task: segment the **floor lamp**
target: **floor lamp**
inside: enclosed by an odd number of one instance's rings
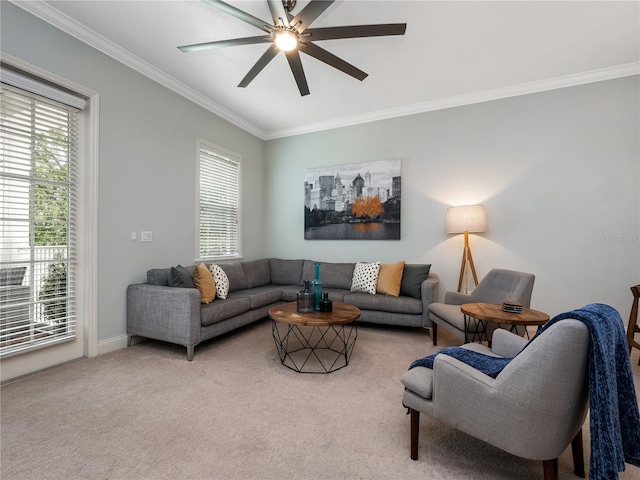
[[[468,205],[464,206],[449,207],[446,212],[446,233],[464,233],[464,246],[458,286],[458,292],[461,292],[463,279],[466,278],[465,293],[468,292],[468,281],[467,268],[470,267],[476,287],[478,285],[478,281],[469,244],[469,240],[468,236],[469,232],[477,233],[486,231],[486,213],[483,205]]]

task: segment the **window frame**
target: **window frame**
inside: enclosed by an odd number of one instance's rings
[[[242,156],[236,152],[230,150],[202,138],[197,137],[196,164],[196,194],[195,198],[196,212],[196,262],[207,261],[214,261],[235,260],[242,259]],[[237,164],[237,199],[236,222],[236,231],[237,245],[236,252],[230,254],[218,255],[214,254],[210,255],[205,254],[202,250],[201,213],[201,169],[203,160],[202,151],[206,150],[208,153],[233,163]]]
[[[82,291],[76,300],[77,328],[78,337],[76,341],[65,342],[45,348],[25,351],[21,354],[3,357],[0,373],[2,382],[83,357],[92,357],[117,349],[111,344],[98,345],[98,204],[99,188],[98,175],[100,128],[100,93],[5,52],[0,52],[0,61],[2,68],[10,68],[16,71],[69,91],[86,99],[85,107],[81,116],[79,153],[82,158],[79,167],[78,199],[77,210],[77,251],[78,255],[77,276],[77,283],[82,286]]]

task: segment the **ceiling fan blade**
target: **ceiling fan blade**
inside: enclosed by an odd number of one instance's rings
[[[305,33],[309,35],[302,40],[304,41],[315,41],[337,39],[367,37],[399,35],[404,35],[406,30],[406,23],[400,23],[398,24],[389,24],[367,25],[347,26],[320,28],[310,29]]]
[[[266,22],[220,0],[202,0],[203,2],[227,13],[242,21],[243,21],[267,32],[270,32],[273,28],[273,26]]]
[[[361,81],[365,79],[368,75],[368,74],[345,61],[331,53],[312,43],[306,43],[301,49],[301,51],[345,73]]]
[[[280,51],[274,42],[265,52],[251,69],[245,76],[237,87],[247,87],[251,82],[265,67],[274,57]]]
[[[272,41],[270,36],[257,36],[255,37],[249,37],[201,43],[182,46],[177,48],[183,52],[190,52],[210,49],[234,46],[253,44],[268,42]]]
[[[288,16],[283,3],[282,0],[267,0],[268,5],[273,19],[274,25],[280,25],[279,19],[282,19],[283,24],[287,29],[290,26]]]
[[[290,24],[296,28],[299,33],[303,33],[315,19],[323,13],[335,0],[311,0],[301,12],[290,21]],[[296,26],[299,22],[300,24]]]
[[[299,89],[301,96],[307,95],[310,93],[302,65],[300,57],[298,50],[290,50],[285,53],[291,69]]]

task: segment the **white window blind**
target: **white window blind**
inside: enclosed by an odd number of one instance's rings
[[[240,256],[241,249],[240,240],[240,157],[213,145],[199,140],[199,216],[198,220],[199,234],[198,250],[200,259]]]
[[[0,356],[7,356],[76,338],[76,249],[75,234],[77,175],[78,109],[7,84],[1,83],[0,108]]]

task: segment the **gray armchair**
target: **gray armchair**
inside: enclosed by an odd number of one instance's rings
[[[480,282],[476,288],[469,294],[454,292],[446,292],[444,303],[430,303],[429,308],[429,317],[432,323],[432,333],[433,346],[437,345],[437,332],[439,326],[460,338],[465,342],[469,341],[469,334],[475,334],[480,327],[473,322],[466,322],[463,314],[460,309],[460,305],[467,303],[484,303],[501,304],[505,301],[521,303],[524,307],[529,308],[535,279],[534,274],[502,269],[492,269]],[[497,326],[491,323],[487,327],[487,334],[490,340],[492,333]],[[524,335],[525,327],[518,327],[518,333]]]
[[[581,428],[586,416],[588,404],[588,366],[590,335],[587,326],[577,319],[560,320],[540,334],[534,343],[513,359],[494,379],[448,355],[437,355],[432,368],[418,367],[408,370],[401,379],[404,386],[403,403],[409,410],[411,417],[411,459],[418,460],[419,417],[421,412],[440,420],[468,434],[517,456],[533,460],[542,460],[545,480],[558,479],[558,456],[572,443],[575,474],[584,477],[584,464]],[[493,356],[512,357],[524,347],[526,340],[506,330],[499,329],[494,332],[492,348],[477,344],[470,344],[463,347]]]

